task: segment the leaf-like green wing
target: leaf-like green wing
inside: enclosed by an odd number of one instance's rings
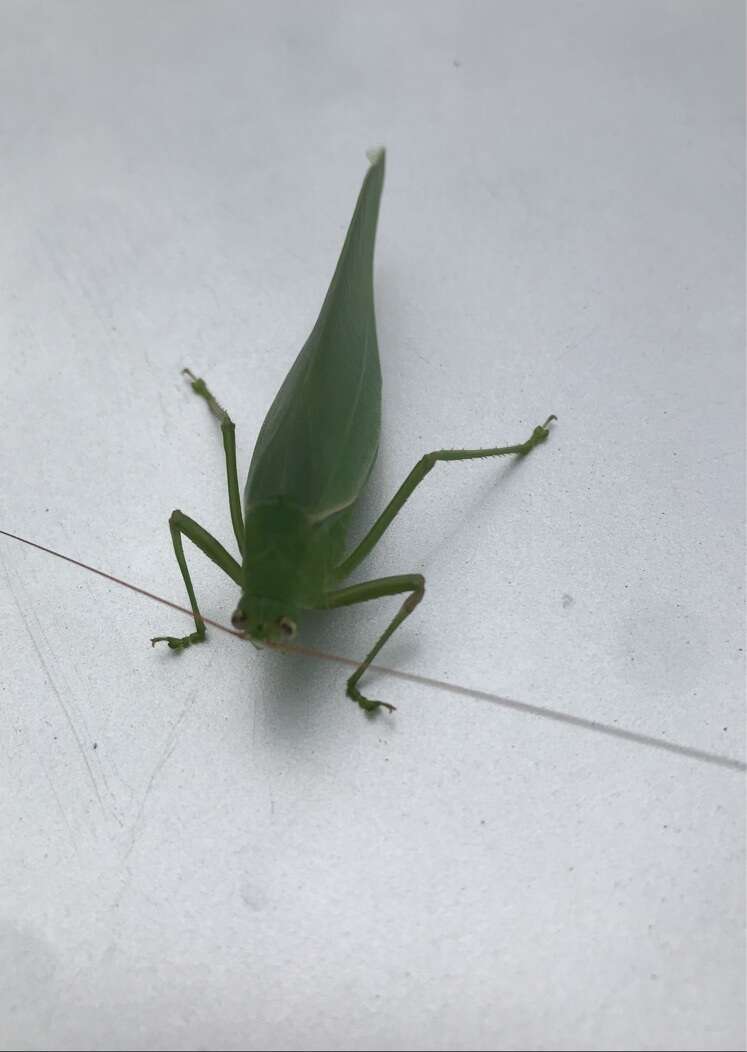
[[[279,391],[265,419],[256,444],[246,484],[245,505],[283,496],[319,520],[354,503],[367,479],[377,454],[380,426],[381,379],[374,312],[373,279],[374,244],[385,166],[384,149],[370,155],[371,165],[365,177],[332,281],[316,324]]]

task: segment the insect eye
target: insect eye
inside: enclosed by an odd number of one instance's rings
[[[294,637],[296,633],[296,624],[289,618],[284,616],[278,622],[281,630],[286,638],[290,639]]]
[[[242,609],[239,607],[232,613],[231,622],[234,627],[238,629],[243,629],[246,625],[246,617]]]

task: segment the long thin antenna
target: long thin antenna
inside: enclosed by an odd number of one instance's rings
[[[0,535],[8,537],[67,562],[77,566],[169,607],[192,616],[191,611],[184,607],[158,595],[90,565],[28,539],[4,530],[0,530]],[[240,637],[241,633],[208,618],[202,618],[206,623],[227,633]]]
[[[747,764],[737,759],[660,739],[557,710],[511,699],[481,690],[372,663],[370,670],[428,687],[499,705],[507,709],[577,727],[590,731],[724,768],[743,772],[747,771]],[[40,544],[5,530],[0,530],[0,534],[84,569],[189,616],[193,616],[191,610],[113,575]],[[329,661],[355,668],[360,664],[357,660],[295,644],[273,644],[273,649],[318,660]],[[205,623],[241,639],[242,633],[206,617]]]

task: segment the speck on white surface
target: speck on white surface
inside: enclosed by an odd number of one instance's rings
[[[182,615],[15,541],[0,536],[0,600],[3,822],[0,828],[0,1047],[8,1049],[735,1049],[744,1048],[744,515],[744,29],[741,3],[5,3],[0,11],[0,221],[0,526],[183,603],[166,522],[179,506],[227,541],[231,536],[218,431],[178,374],[186,364],[205,377],[233,414],[244,468],[264,413],[320,308],[371,147],[386,143],[389,161],[377,248],[376,297],[385,388],[383,449],[359,518],[361,531],[427,449],[521,441],[552,411],[560,417],[549,442],[521,464],[440,465],[417,492],[366,565],[366,573],[424,572],[427,599],[382,654],[383,664],[577,719],[565,720],[378,674],[371,691],[399,705],[394,717],[369,721],[345,699],[343,667],[255,651],[220,633],[180,659],[147,646],[150,635],[189,629]],[[361,656],[392,611],[384,603],[310,620],[304,641],[342,655]],[[204,613],[227,622],[236,590],[197,555],[189,560]]]

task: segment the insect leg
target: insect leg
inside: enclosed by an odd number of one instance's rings
[[[235,435],[235,426],[227,412],[215,398],[205,384],[204,380],[195,377],[189,369],[183,369],[183,373],[187,376],[194,392],[206,400],[211,411],[220,421],[226,460],[226,469],[231,520],[239,550],[243,555],[244,543],[244,529],[237,473]]]
[[[549,434],[549,423],[557,417],[551,415],[544,424],[535,427],[529,439],[522,443],[509,446],[481,449],[459,450],[439,450],[425,454],[411,471],[390,502],[370,530],[354,550],[335,570],[335,579],[344,580],[372,550],[413,491],[431,470],[438,461],[451,461],[475,459],[514,454],[522,456],[528,454],[533,448],[546,440]]]
[[[170,516],[169,525],[175,553],[188,594],[195,622],[195,632],[185,637],[155,637],[151,639],[152,645],[160,641],[166,642],[171,649],[180,650],[205,640],[206,636],[205,626],[199,610],[184,553],[182,541],[182,533],[187,537],[222,570],[238,584],[241,585],[241,567],[218,541],[196,522],[179,510],[174,510]]]
[[[425,579],[419,574],[407,574],[376,579],[337,590],[325,595],[321,607],[327,609],[356,604],[367,601],[405,592],[411,593],[403,602],[398,612],[348,681],[347,686],[347,696],[355,701],[367,712],[372,712],[381,707],[394,711],[394,705],[366,698],[357,688],[358,682],[370,664],[386,642],[394,632],[417,606],[423,597],[425,589]]]

